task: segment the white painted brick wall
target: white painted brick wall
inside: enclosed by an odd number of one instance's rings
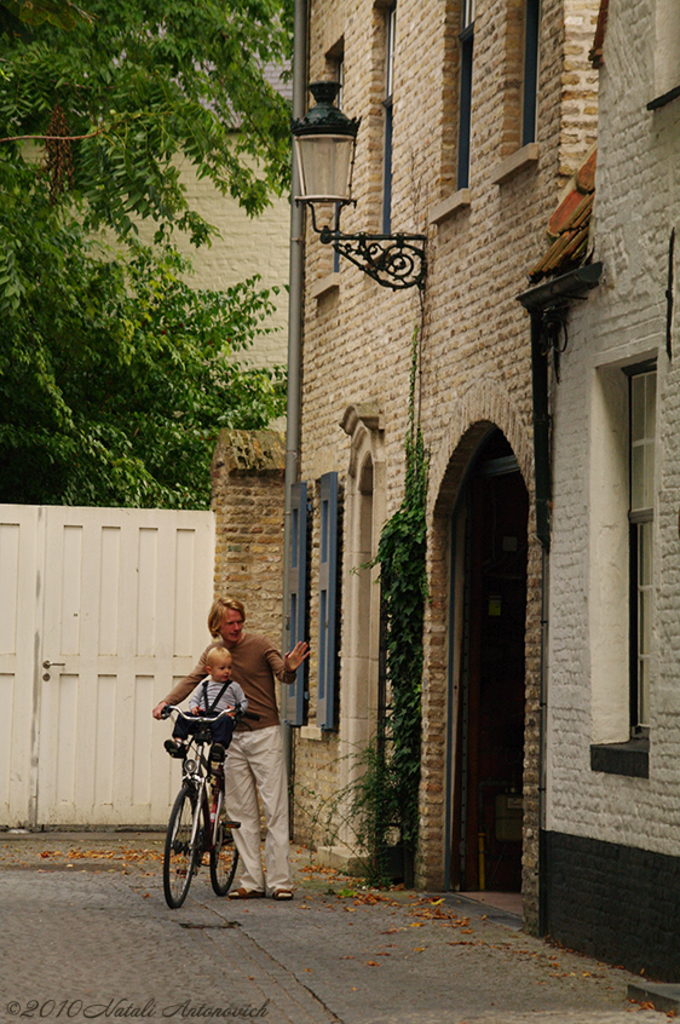
[[[680,229],[680,100],[652,114],[645,107],[654,94],[654,2],[647,0],[611,5],[600,80],[600,114],[595,209],[595,258],[605,263],[601,285],[572,316],[561,382],[556,389],[554,538],[551,559],[549,829],[635,846],[677,856],[680,843],[680,540],[677,532],[680,495],[680,338],[676,314],[673,362],[667,360],[665,346],[668,245],[671,228]],[[590,771],[590,743],[603,721],[591,694],[591,655],[597,658],[592,626],[598,594],[591,580],[599,574],[605,582],[612,565],[591,562],[607,532],[593,520],[594,486],[592,467],[607,436],[595,437],[591,415],[594,374],[598,365],[634,363],[653,354],[658,357],[658,385],[656,551],[656,660],[651,693],[650,777],[646,781]]]

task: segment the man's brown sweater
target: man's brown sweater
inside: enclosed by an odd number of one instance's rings
[[[177,684],[164,699],[168,704],[178,704],[186,698],[200,681],[207,675],[206,658],[208,651],[215,647],[227,648],[232,658],[232,678],[242,686],[248,700],[248,711],[259,716],[259,720],[241,722],[236,730],[260,729],[279,724],[279,717],[274,679],[279,679],[283,685],[295,683],[296,672],[287,672],[284,667],[283,658],[270,639],[263,635],[243,633],[237,645],[228,649],[221,639],[209,645],[201,656],[197,665],[191,673]]]

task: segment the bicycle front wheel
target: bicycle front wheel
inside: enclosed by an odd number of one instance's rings
[[[194,814],[197,809],[197,794],[184,785],[176,798],[170,817],[166,837],[163,870],[163,880],[165,899],[171,909],[179,908],[183,904],[191,884],[194,857],[191,845],[192,823]]]
[[[210,876],[213,889],[216,895],[225,896],[229,890],[236,872],[238,861],[238,852],[235,846],[232,832],[223,819],[218,826],[215,844],[210,853]]]

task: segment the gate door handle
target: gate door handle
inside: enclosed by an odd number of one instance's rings
[[[51,662],[48,660],[43,661],[43,668],[48,669],[54,666],[59,667],[65,667],[65,663],[59,663]]]

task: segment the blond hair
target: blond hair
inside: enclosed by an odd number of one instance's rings
[[[210,668],[220,661],[224,660],[226,656],[230,664],[232,660],[231,654],[227,648],[220,646],[214,646],[206,653],[206,666]]]
[[[213,637],[220,635],[220,629],[225,612],[229,609],[238,612],[245,623],[246,617],[245,608],[242,602],[228,596],[216,598],[211,607],[208,617],[208,627],[210,632]]]

